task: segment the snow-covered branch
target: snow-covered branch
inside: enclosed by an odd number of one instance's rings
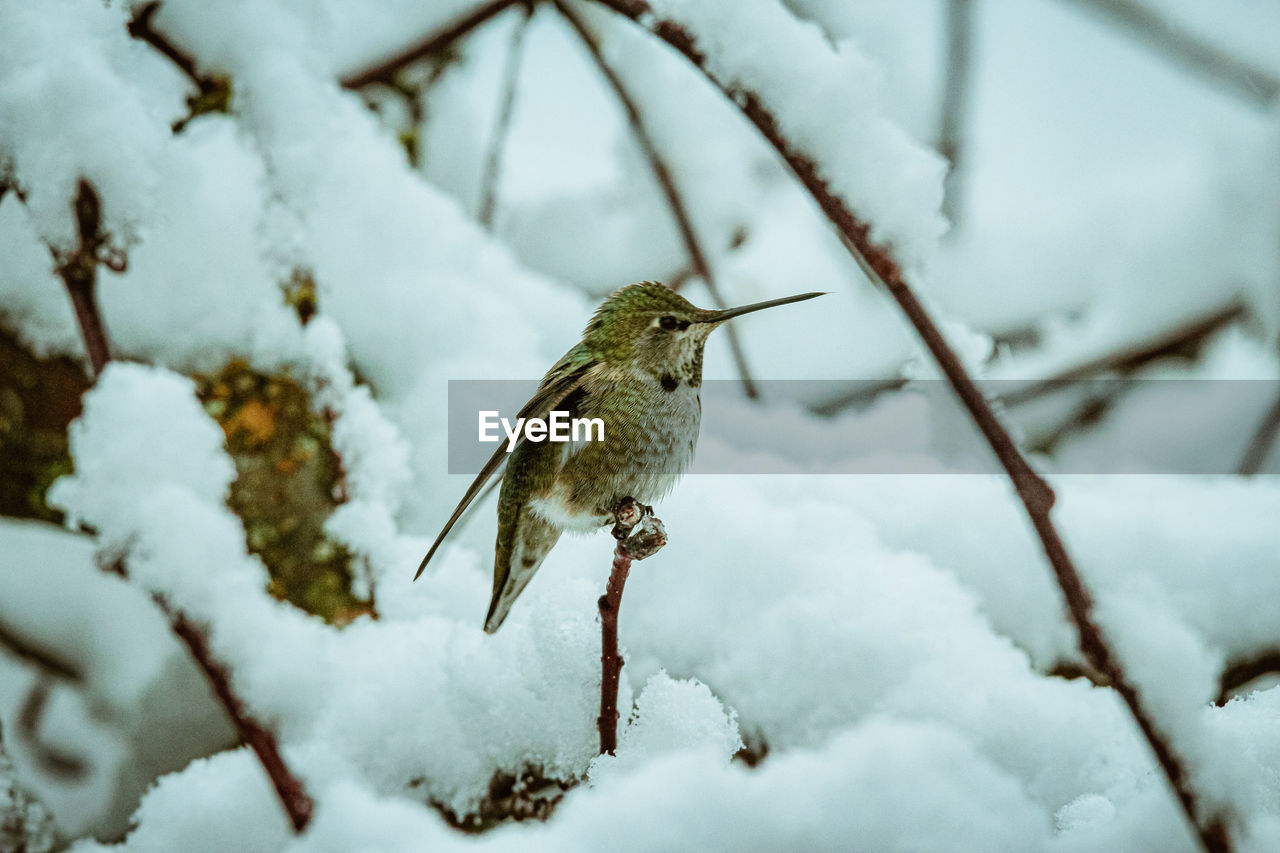
[[[437,54],[502,12],[525,0],[490,0],[461,15],[449,24],[395,55],[365,69],[345,75],[340,82],[343,87],[351,90],[360,89],[374,83],[393,84],[396,76],[400,71],[421,60]]]
[[[626,116],[632,134],[658,185],[682,240],[689,264],[689,273],[703,282],[715,305],[721,309],[729,308],[692,221],[683,195],[677,185],[671,169],[648,128],[645,117],[623,81],[605,59],[598,39],[585,20],[564,2],[554,0],[555,7],[578,35],[600,73],[609,86]],[[746,360],[745,353],[735,325],[729,324],[726,329],[728,344],[746,396],[752,399],[758,398],[759,394]],[[678,281],[669,284],[677,290],[684,282]]]
[[[1095,618],[1093,601],[1050,515],[1055,498],[1052,488],[1033,470],[906,279],[904,268],[886,244],[872,237],[872,226],[855,214],[844,195],[850,182],[842,173],[831,173],[827,158],[792,138],[792,133],[803,132],[818,152],[834,151],[826,116],[804,110],[808,105],[795,98],[795,84],[814,84],[785,65],[762,65],[754,53],[757,46],[733,42],[759,24],[751,20],[760,7],[755,4],[734,7],[731,18],[723,10],[672,0],[664,0],[655,8],[643,0],[597,0],[643,27],[685,56],[732,100],[781,156],[839,232],[860,265],[892,295],[951,384],[1011,480],[1052,567],[1079,635],[1082,651],[1093,666],[1108,677],[1128,707],[1207,851],[1229,851],[1230,844],[1221,815],[1200,815],[1197,796],[1184,761],[1154,721],[1139,692],[1105,638]],[[777,113],[788,94],[786,125]],[[787,46],[792,52],[803,47],[798,41]],[[708,54],[707,40],[719,49]],[[769,86],[771,91],[757,91],[756,86]],[[801,58],[787,55],[790,62]]]

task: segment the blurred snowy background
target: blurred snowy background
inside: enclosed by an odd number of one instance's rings
[[[568,4],[643,120],[725,303],[826,289],[821,311],[775,311],[737,324],[743,362],[754,378],[821,380],[812,396],[743,402],[741,414],[830,446],[877,417],[932,447],[917,476],[690,476],[659,508],[673,542],[633,571],[621,619],[624,724],[617,757],[595,758],[599,638],[594,605],[608,571],[608,536],[563,540],[495,637],[480,632],[491,583],[493,506],[483,503],[415,585],[412,570],[469,480],[445,473],[447,380],[537,377],[573,343],[600,297],[636,279],[678,282],[696,304],[713,304],[636,132],[584,39],[552,3],[200,0],[0,0],[0,513],[0,850],[281,851],[508,849],[1191,851],[1198,846],[1149,750],[1114,692],[1091,681],[1044,558],[1003,478],[958,474],[952,428],[913,403],[912,382],[935,374],[890,300],[865,279],[807,196],[749,125],[674,53],[607,9]],[[675,13],[732,15],[710,42],[797,111],[854,205],[896,249],[973,372],[990,380],[1028,380],[1005,414],[1058,488],[1063,534],[1098,602],[1099,620],[1187,766],[1206,809],[1225,815],[1236,850],[1280,850],[1280,621],[1280,484],[1271,398],[1232,394],[1184,422],[1151,422],[1139,382],[1052,392],[1051,378],[1276,379],[1280,374],[1280,5],[1271,0],[703,0]],[[296,836],[261,769],[151,597],[197,624],[250,711],[269,726],[317,805],[307,832]],[[77,256],[86,185],[101,204],[97,297],[116,363],[95,381],[59,268]],[[1125,477],[1054,476],[1096,441],[1119,434],[1135,452]],[[709,345],[707,375],[733,379],[741,370],[723,333]],[[1169,464],[1240,475],[1163,476]],[[478,11],[495,13],[461,35],[449,30]]]

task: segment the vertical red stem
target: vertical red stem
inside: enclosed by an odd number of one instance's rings
[[[617,742],[617,725],[619,718],[617,703],[621,668],[624,662],[618,652],[617,619],[624,587],[632,561],[620,541],[615,549],[612,567],[605,594],[599,598],[598,605],[602,627],[602,677],[600,714],[597,721],[600,737],[600,754],[615,754]]]

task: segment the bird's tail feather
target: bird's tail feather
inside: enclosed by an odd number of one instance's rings
[[[495,579],[502,579],[496,584],[484,626],[486,633],[495,633],[504,621],[516,600],[530,581],[561,535],[561,530],[535,514],[521,512],[510,549],[498,546],[495,561]]]

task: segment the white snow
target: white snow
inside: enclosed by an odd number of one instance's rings
[[[447,380],[537,377],[575,341],[597,298],[632,279],[674,277],[687,263],[669,215],[613,97],[566,25],[542,7],[531,27],[494,231],[472,221],[512,12],[475,34],[422,102],[421,162],[415,171],[397,139],[409,110],[389,106],[381,120],[336,82],[475,7],[475,3],[166,1],[153,22],[198,64],[233,80],[232,112],[200,116],[175,136],[189,86],[165,59],[124,32],[132,6],[117,1],[0,2],[0,171],[23,190],[0,201],[0,321],[37,353],[83,353],[49,250],[75,244],[71,202],[81,176],[98,187],[112,240],[130,252],[127,272],[99,275],[99,301],[119,361],[100,376],[70,434],[75,470],[50,492],[79,533],[0,522],[0,623],[77,666],[84,682],[55,684],[40,737],[90,764],[78,783],[50,778],[14,727],[38,669],[0,650],[0,723],[13,771],[0,767],[0,819],[17,780],[76,851],[639,850],[1196,850],[1151,752],[1114,691],[1045,674],[1081,657],[1050,570],[1005,480],[977,474],[959,428],[906,392],[824,420],[805,410],[815,385],[706,413],[701,463],[790,472],[767,476],[690,475],[658,509],[672,542],[632,570],[620,618],[623,667],[618,755],[597,757],[600,635],[595,612],[613,545],[607,534],[561,541],[494,637],[480,629],[491,586],[493,501],[482,502],[415,585],[412,570],[470,478],[446,474]],[[902,259],[973,371],[993,379],[1046,376],[1240,300],[1252,319],[1215,335],[1195,362],[1160,361],[1142,379],[1276,378],[1280,213],[1277,114],[1230,99],[1061,3],[981,4],[963,216],[943,243],[942,162],[932,150],[943,4],[660,0],[655,11],[689,27],[723,85],[756,92],[846,201]],[[1209,807],[1226,809],[1239,851],[1280,847],[1280,687],[1263,680],[1217,708],[1221,667],[1280,646],[1280,485],[1226,476],[1263,412],[1213,394],[1185,421],[1153,423],[1141,389],[1041,460],[1060,495],[1055,515],[1117,652]],[[830,289],[822,300],[738,324],[757,377],[840,381],[935,375],[888,298],[869,287],[816,209],[737,111],[666,47],[608,11],[579,4],[669,162],[729,303]],[[276,599],[225,498],[236,471],[188,376],[234,358],[296,376],[331,422],[348,495],[325,529],[360,559],[379,614],[337,630]],[[277,732],[286,759],[317,800],[313,826],[295,838],[256,757],[234,739],[200,676],[150,600],[158,593],[202,627],[249,709]],[[473,839],[452,829],[427,802],[465,816],[485,798],[493,775],[530,769],[575,785],[547,821],[504,825]],[[1147,1],[1222,44],[1274,65],[1276,13],[1242,1],[1214,16],[1188,2]],[[792,456],[724,439],[715,419],[735,418],[806,444]],[[281,295],[295,267],[315,276],[320,312],[303,327]],[[1208,473],[1084,476],[1069,473],[1112,446],[1133,448],[1132,470]],[[708,348],[707,376],[734,377],[722,331]],[[810,458],[843,470],[913,470],[911,475],[824,476]],[[767,755],[755,769],[730,760],[744,741]],[[123,556],[128,581],[95,568]],[[1018,329],[1040,336],[1031,344],[1000,342]]]

